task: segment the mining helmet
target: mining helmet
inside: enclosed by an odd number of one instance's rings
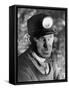
[[[36,14],[38,15],[34,15],[28,20],[27,24],[28,30],[28,32],[31,37],[35,37],[38,38],[45,35],[51,34],[55,33],[54,32],[52,28],[53,24],[53,18],[51,16],[44,14]]]

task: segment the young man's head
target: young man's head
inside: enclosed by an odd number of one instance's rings
[[[49,57],[50,57],[52,51],[52,47],[54,39],[54,31],[52,29],[53,23],[53,19],[51,17],[44,14],[37,14],[39,15],[35,15],[31,17],[28,21],[28,32],[31,38],[31,40],[32,46],[31,46],[34,52],[39,56],[44,58]]]

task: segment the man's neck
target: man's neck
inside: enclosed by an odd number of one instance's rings
[[[36,57],[36,61],[37,60],[41,63],[45,62],[46,58],[39,57],[35,52],[32,52],[32,54],[34,57],[35,59]]]

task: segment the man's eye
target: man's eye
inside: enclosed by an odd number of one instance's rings
[[[49,38],[48,41],[50,40]]]
[[[44,40],[43,36],[41,39],[40,37],[40,41],[44,41]]]

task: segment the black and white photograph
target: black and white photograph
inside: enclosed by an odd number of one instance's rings
[[[65,30],[66,32],[65,25],[65,11],[61,10],[39,9],[21,8],[18,8],[18,14],[17,12],[18,20],[18,82],[34,81],[38,81],[55,80],[60,80],[65,79]]]
[[[16,79],[17,83],[29,83],[52,82],[56,82],[67,81],[67,9],[65,8],[61,8],[43,7],[45,8],[41,7],[29,6],[27,7],[20,6],[16,8],[17,13],[16,14],[17,19],[16,22],[16,35],[17,33],[16,42],[17,42],[16,45],[17,48],[16,53],[15,55],[17,56],[16,63],[15,68],[16,66]]]

